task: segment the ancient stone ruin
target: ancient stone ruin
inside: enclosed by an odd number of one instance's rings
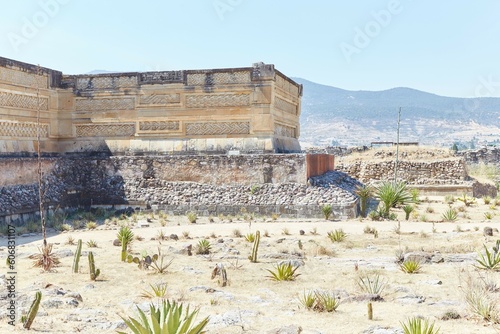
[[[174,214],[196,211],[202,214],[235,214],[242,210],[259,215],[321,216],[320,205],[331,204],[337,217],[352,217],[356,215],[356,197],[352,194],[356,181],[338,173],[316,187],[308,187],[308,180],[334,170],[333,154],[301,155],[298,139],[300,132],[299,122],[302,87],[268,64],[258,63],[245,68],[80,75],[65,75],[60,72],[0,57],[0,221],[21,221],[38,210],[37,185],[37,155],[39,129],[42,162],[45,208],[112,206],[118,209],[129,206],[144,209],[156,207]]]
[[[37,112],[40,108],[41,138],[42,152],[47,153],[100,152],[114,154],[217,152],[236,150],[246,152],[271,153],[299,152],[299,122],[302,87],[267,63],[257,63],[250,67],[224,69],[121,73],[86,75],[65,75],[61,72],[0,57],[0,154],[36,153],[37,121]]]

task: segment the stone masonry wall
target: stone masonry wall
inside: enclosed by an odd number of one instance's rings
[[[442,185],[461,184],[468,180],[468,176],[466,171],[465,160],[458,158],[427,162],[404,161],[399,161],[397,178],[408,181],[410,184]],[[342,171],[363,182],[367,182],[375,180],[389,180],[394,179],[395,161],[386,161],[374,163],[369,163],[361,161],[346,165],[339,163],[336,167],[337,170]]]

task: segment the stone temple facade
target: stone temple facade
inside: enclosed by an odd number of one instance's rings
[[[0,57],[0,155],[30,155],[36,152],[38,130],[41,138],[41,151],[47,154],[54,153],[159,154],[222,153],[237,151],[244,153],[286,153],[301,151],[298,139],[300,132],[299,120],[301,108],[302,87],[269,64],[257,63],[250,67],[224,69],[118,73],[87,75],[65,75],[61,72]]]

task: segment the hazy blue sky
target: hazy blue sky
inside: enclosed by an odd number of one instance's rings
[[[315,82],[353,90],[378,90],[404,86],[448,96],[500,96],[500,0],[473,1],[467,0],[320,0],[313,1],[277,0],[165,0],[134,1],[57,0],[3,1],[0,17],[0,56],[41,65],[71,74],[84,73],[98,69],[117,71],[141,71],[208,68],[245,67],[259,61],[275,64],[278,69],[289,76],[301,77]]]

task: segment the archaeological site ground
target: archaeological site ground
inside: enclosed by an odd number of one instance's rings
[[[403,329],[418,321],[439,328],[441,333],[500,333],[500,172],[500,148],[493,147],[457,152],[442,148],[418,146],[367,148],[325,148],[302,151],[299,142],[302,87],[269,64],[258,63],[242,68],[82,75],[69,75],[53,70],[0,57],[0,286],[0,332],[33,331],[47,333],[132,333],[133,321],[152,323],[156,309],[173,305],[170,311],[193,316],[190,333],[378,333],[406,333]],[[159,325],[174,323],[164,319]]]

